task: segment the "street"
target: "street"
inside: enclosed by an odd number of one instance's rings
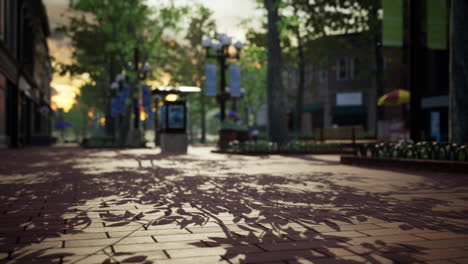
[[[85,149],[77,147],[33,147],[21,149],[0,149],[0,263],[296,263],[468,263],[468,175],[434,172],[363,168],[340,165],[338,155],[250,156],[213,154],[208,147],[190,147],[187,155],[173,155],[161,154],[158,149]]]

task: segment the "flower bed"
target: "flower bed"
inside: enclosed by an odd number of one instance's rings
[[[356,150],[356,156],[362,157],[385,158],[411,159],[432,160],[461,161],[468,162],[468,150],[466,146],[447,143],[429,142],[424,142],[414,143],[401,141],[403,142],[389,142],[363,145],[359,145]]]

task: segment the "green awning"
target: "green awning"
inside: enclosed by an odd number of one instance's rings
[[[333,116],[349,116],[364,115],[367,113],[367,109],[366,106],[334,106],[331,110],[330,114]]]
[[[323,104],[319,103],[314,103],[316,104],[310,104],[304,105],[303,111],[306,112],[310,112],[312,113],[320,110],[323,109]]]

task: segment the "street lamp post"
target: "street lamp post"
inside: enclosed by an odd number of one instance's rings
[[[137,84],[141,83],[142,81],[146,80],[147,75],[152,69],[151,65],[147,62],[145,62],[139,69],[136,65],[137,77]],[[134,129],[137,130],[139,129],[140,115],[140,111],[138,103],[138,98],[136,104],[134,107],[134,117],[135,115],[134,124]]]
[[[226,115],[226,101],[230,99],[230,94],[226,92],[226,78],[225,74],[226,68],[226,61],[229,59],[239,59],[239,55],[243,45],[242,43],[238,41],[233,45],[236,50],[235,56],[232,56],[229,52],[229,48],[232,42],[231,38],[224,34],[218,34],[217,41],[215,41],[209,38],[204,38],[202,41],[202,47],[206,49],[206,58],[216,58],[220,66],[220,94],[216,97],[220,104],[220,119],[222,123],[225,119]],[[216,55],[210,54],[210,49],[216,50]]]

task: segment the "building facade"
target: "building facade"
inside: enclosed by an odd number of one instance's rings
[[[375,131],[376,121],[376,104],[377,98],[372,64],[373,56],[371,52],[372,45],[365,34],[348,34],[327,37],[313,41],[309,44],[314,47],[313,53],[321,56],[312,56],[313,60],[309,61],[306,70],[305,82],[306,91],[304,99],[304,107],[302,115],[302,133],[309,134],[313,132],[315,128],[360,125],[367,131]],[[287,89],[292,99],[298,84],[297,69],[286,70],[285,83]],[[293,100],[289,100],[291,110],[294,106]]]
[[[35,0],[0,0],[0,146],[7,147],[16,147],[40,144],[48,144],[51,140],[51,116],[50,105],[52,69],[48,52],[47,39],[50,33],[46,11],[41,1]]]
[[[375,61],[373,43],[365,33],[337,35],[313,41],[309,44],[314,54],[320,54],[307,62],[305,81],[306,92],[304,98],[304,107],[302,115],[302,134],[312,134],[315,128],[348,126],[355,125],[362,126],[368,136],[386,139],[409,138],[408,116],[410,111],[409,104],[390,106],[377,106],[377,101],[380,96],[394,90],[401,89],[410,90],[407,80],[408,74],[405,70],[405,53],[402,47],[383,47],[384,67],[384,84],[383,91],[379,95],[376,86]],[[420,65],[428,68],[427,82],[429,86],[421,88],[421,113],[422,133],[426,139],[436,136],[437,140],[446,141],[448,134],[448,50],[436,50],[428,48],[427,52],[428,56],[426,65]],[[285,68],[284,84],[288,93],[288,106],[291,110],[289,126],[292,130],[292,117],[298,83],[298,71],[295,67]]]

